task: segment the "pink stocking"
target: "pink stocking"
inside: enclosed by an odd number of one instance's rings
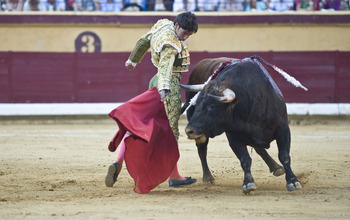
[[[169,177],[170,180],[186,180],[186,178],[181,176],[178,171],[178,170],[177,163]]]
[[[118,155],[116,160],[116,164],[117,163],[122,165],[124,160],[124,156],[126,147],[124,142],[125,138],[129,137],[130,136],[129,134],[125,134],[121,142],[121,146],[120,146]]]

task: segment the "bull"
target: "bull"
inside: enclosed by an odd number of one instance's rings
[[[214,178],[209,169],[207,162],[207,147],[209,139],[219,135],[225,133],[231,148],[240,161],[244,174],[242,190],[246,194],[257,189],[251,171],[251,158],[248,153],[247,146],[253,147],[266,163],[275,177],[285,173],[286,186],[289,191],[302,188],[301,184],[291,169],[290,146],[291,138],[287,115],[286,105],[282,94],[267,71],[256,58],[248,58],[241,60],[225,58],[218,58],[214,59],[204,59],[195,66],[189,78],[188,85],[180,85],[186,89],[186,102],[181,111],[187,110],[188,123],[185,129],[188,138],[195,140],[202,166],[204,183],[214,183]],[[266,151],[275,139],[278,147],[278,157],[283,166],[279,165]],[[209,82],[209,77],[217,77]],[[307,89],[300,84],[302,88]],[[205,82],[206,84],[198,85]]]

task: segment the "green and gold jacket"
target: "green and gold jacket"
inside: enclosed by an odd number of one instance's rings
[[[158,68],[157,77],[158,75],[158,90],[166,89],[170,90],[170,83],[173,76],[178,75],[189,70],[190,61],[190,57],[186,41],[180,41],[177,36],[175,32],[175,28],[173,22],[169,20],[165,19],[161,19],[152,27],[150,31],[141,37],[137,42],[134,48],[129,57],[129,60],[135,63],[140,63],[149,48],[151,48],[152,63]]]

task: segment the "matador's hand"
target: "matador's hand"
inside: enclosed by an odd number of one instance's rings
[[[159,92],[161,98],[162,103],[165,97],[170,91],[166,89],[163,89],[160,91]]]
[[[136,63],[134,63],[128,59],[125,63],[125,65],[129,71],[131,71],[135,69],[136,65]]]

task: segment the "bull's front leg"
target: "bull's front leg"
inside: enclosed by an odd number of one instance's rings
[[[208,138],[205,143],[201,143],[201,144],[198,143],[196,144],[199,156],[201,161],[203,173],[203,182],[206,184],[214,184],[215,179],[209,169],[207,162],[207,152]]]
[[[251,166],[252,160],[248,153],[247,146],[239,141],[234,139],[230,134],[226,133],[231,148],[238,158],[240,160],[241,166],[244,172],[244,179],[242,188],[242,192],[246,194],[248,194],[252,191],[256,190],[257,186],[254,181],[253,177],[251,173]]]

